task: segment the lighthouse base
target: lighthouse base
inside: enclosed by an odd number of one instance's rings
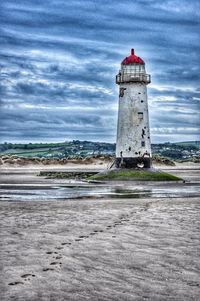
[[[120,157],[115,159],[115,167],[118,168],[135,168],[139,167],[144,168],[150,168],[151,166],[151,158],[147,157],[141,158],[142,157],[126,158],[122,158]]]

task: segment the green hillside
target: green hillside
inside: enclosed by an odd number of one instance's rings
[[[0,144],[0,156],[9,156],[14,155],[20,157],[31,158],[35,157],[38,158],[55,158],[59,159],[66,158],[74,158],[78,157],[84,158],[90,156],[101,155],[105,155],[114,156],[115,152],[115,143],[109,143],[97,142],[85,141],[74,140],[58,143],[36,143],[20,144],[6,143]],[[156,144],[152,144],[152,151],[154,156],[159,155],[171,159],[176,160],[180,160],[184,161],[193,160],[200,157],[200,141],[191,141],[187,142],[171,143]]]

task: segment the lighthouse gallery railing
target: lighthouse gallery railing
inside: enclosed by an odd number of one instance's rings
[[[116,83],[118,84],[122,83],[137,82],[143,82],[147,84],[151,82],[151,76],[149,74],[133,73],[121,73],[121,74],[119,73],[116,77]]]

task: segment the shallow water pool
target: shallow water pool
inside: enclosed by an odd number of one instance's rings
[[[97,199],[108,198],[112,199],[127,198],[133,199],[138,198],[156,198],[171,197],[169,198],[178,197],[196,197],[200,195],[200,184],[193,184],[189,185],[180,183],[182,184],[166,185],[161,186],[151,185],[138,185],[137,187],[129,186],[124,187],[122,186],[107,186],[109,185],[101,186],[74,185],[66,186],[58,186],[44,187],[40,185],[30,186],[9,186],[11,187],[1,186],[0,189],[0,201],[46,201],[51,200],[88,199],[93,198]]]

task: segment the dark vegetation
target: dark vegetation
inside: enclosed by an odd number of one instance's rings
[[[41,176],[49,178],[69,179],[85,179],[94,175],[97,172],[86,172],[88,171],[80,172],[75,172],[77,171],[69,172],[60,172],[44,171],[40,171],[39,176]]]

